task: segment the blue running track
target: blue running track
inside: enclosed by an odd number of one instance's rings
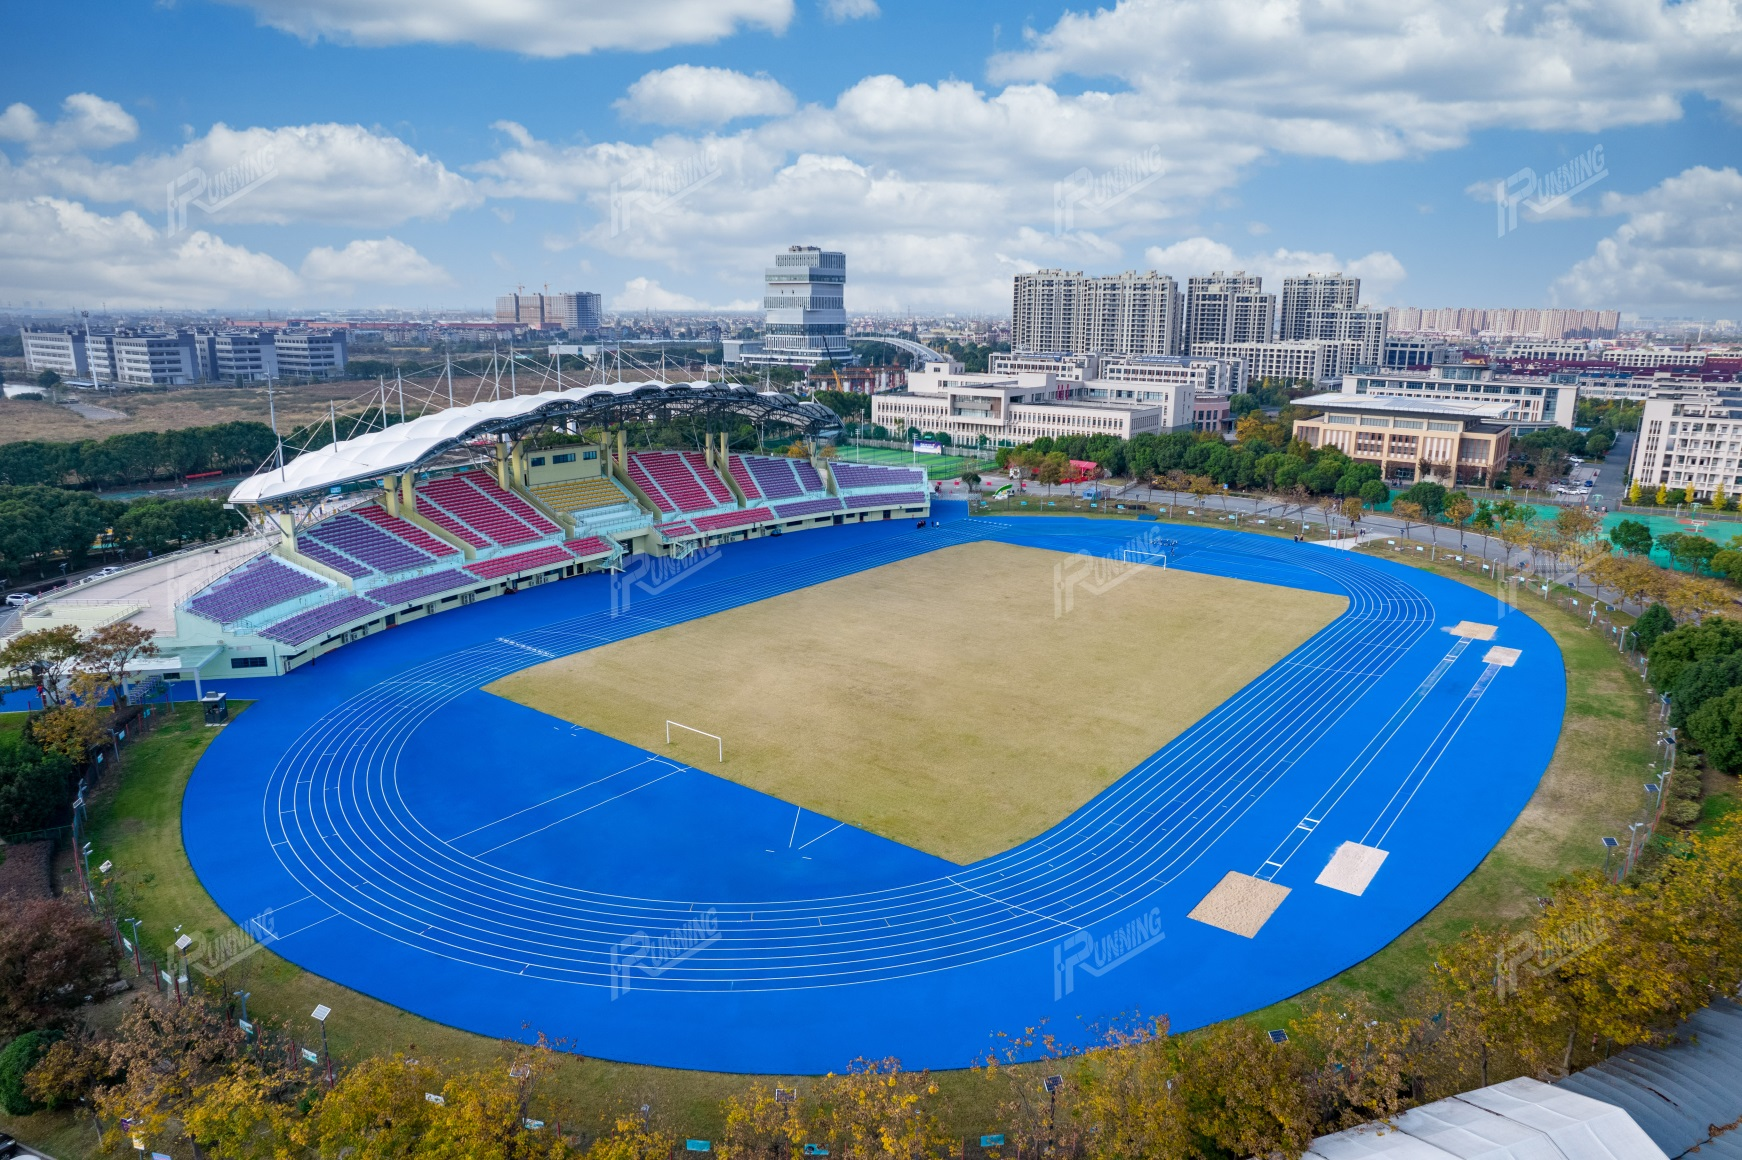
[[[1060,1033],[1135,1012],[1169,1016],[1178,1030],[1244,1013],[1297,993],[1374,953],[1426,913],[1482,861],[1531,796],[1553,752],[1566,702],[1562,657],[1546,630],[1489,595],[1385,560],[1238,532],[1053,517],[971,521],[940,503],[941,528],[896,521],[743,542],[633,587],[614,609],[607,575],[579,578],[443,614],[351,645],[283,679],[231,683],[232,694],[260,699],[217,737],[193,774],[182,809],[186,850],[204,886],[236,922],[257,918],[277,935],[273,950],[312,972],[439,1022],[501,1038],[546,1033],[596,1057],[685,1068],[788,1073],[838,1070],[855,1057],[899,1057],[907,1067],[965,1067],[1010,1033],[1046,1019]],[[480,691],[483,685],[535,663],[979,538],[1117,558],[1136,530],[1178,538],[1171,567],[1343,595],[1347,612],[1049,832],[1002,854],[961,867]],[[1187,917],[1230,870],[1290,890],[1254,938]],[[1314,882],[1347,840],[1388,852],[1366,892],[1355,895]],[[1492,642],[1450,634],[1461,620],[1496,626]]]

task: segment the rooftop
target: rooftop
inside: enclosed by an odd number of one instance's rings
[[[1502,401],[1442,400],[1398,396],[1364,395],[1330,392],[1294,399],[1294,405],[1330,410],[1409,415],[1435,415],[1477,420],[1502,420],[1516,404]]]

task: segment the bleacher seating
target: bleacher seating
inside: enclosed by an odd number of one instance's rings
[[[388,605],[403,603],[473,582],[473,577],[458,568],[449,568],[436,572],[372,589],[366,593],[369,598]]]
[[[735,498],[729,489],[708,464],[706,456],[697,452],[683,452],[683,458],[707,490],[714,498],[717,504],[730,504],[735,502]]]
[[[299,538],[299,546],[310,540],[336,550],[378,572],[389,573],[427,565],[435,562],[433,557],[390,535],[374,524],[348,513],[341,513],[306,530]],[[363,573],[350,572],[354,577]]]
[[[492,580],[521,571],[549,565],[570,563],[574,558],[561,546],[551,545],[514,554],[475,562],[467,566],[465,570],[482,579]]]
[[[429,481],[418,487],[420,513],[449,530],[462,534],[446,520],[438,519],[435,510],[425,511],[423,502],[428,501],[483,540],[478,542],[472,537],[462,536],[477,547],[484,547],[491,543],[507,546],[538,538],[540,534],[468,481],[467,477],[480,473],[469,472]]]
[[[716,532],[767,521],[772,521],[774,517],[770,510],[764,506],[737,511],[697,516],[691,522],[697,530],[705,532]]]
[[[381,611],[381,606],[372,600],[354,595],[348,595],[339,600],[318,606],[275,623],[262,630],[260,635],[292,646],[304,643],[326,631],[372,613]]]
[[[371,504],[354,509],[352,513],[367,519],[386,532],[432,556],[439,557],[456,554],[458,550],[407,520],[394,516],[378,506]]]
[[[674,539],[696,535],[696,529],[689,523],[684,521],[676,521],[656,526],[656,530],[668,539]]]
[[[747,499],[753,500],[764,498],[745,461],[745,457],[740,455],[732,455],[728,457],[729,470],[734,480]]]
[[[853,463],[837,462],[832,465],[833,476],[840,487],[853,489],[878,487],[923,486],[926,479],[924,471],[910,469],[878,467]]]
[[[803,494],[804,489],[791,467],[791,461],[778,458],[755,456],[745,457],[750,470],[760,485],[763,496],[770,499],[794,498]]]
[[[848,496],[844,501],[849,509],[889,506],[919,506],[926,502],[925,492],[895,493],[881,492],[883,493],[861,493]]]
[[[631,500],[613,483],[603,476],[586,479],[535,485],[530,488],[534,494],[549,507],[557,511],[576,512],[594,508],[627,503]]]
[[[775,513],[782,519],[790,519],[841,510],[841,501],[833,497],[825,497],[817,499],[803,500],[774,506]]]
[[[296,550],[301,555],[324,565],[352,578],[356,578],[372,574],[372,569],[348,557],[305,534],[298,539]]]
[[[685,455],[675,452],[644,451],[629,453],[629,471],[631,476],[656,502],[663,513],[704,511],[721,505],[725,501],[717,500],[692,469]],[[716,479],[715,486],[723,488]]]
[[[820,494],[826,493],[827,487],[820,475],[808,460],[796,460],[794,464],[794,470],[801,484],[805,491]]]
[[[470,472],[460,476],[490,499],[541,535],[555,534],[561,530],[522,497],[504,488],[487,472]]]
[[[603,554],[607,554],[612,550],[611,545],[599,536],[591,536],[565,542],[563,547],[577,558],[584,559]]]
[[[329,587],[328,583],[287,565],[269,556],[263,555],[217,581],[202,594],[189,601],[188,610],[220,624],[229,624],[287,601]]]

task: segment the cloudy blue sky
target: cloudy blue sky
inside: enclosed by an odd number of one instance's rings
[[[514,286],[599,290],[614,308],[754,307],[770,251],[797,241],[847,250],[850,310],[1007,312],[1012,274],[1050,265],[1099,272],[1156,268],[1180,277],[1227,267],[1266,275],[1342,268],[1363,275],[1367,301],[1422,305],[1560,305],[1715,318],[1742,318],[1742,0],[1120,0],[1111,7],[940,0],[122,0],[79,6],[0,0],[10,52],[0,83],[0,301],[14,305],[255,308],[481,305]],[[1552,172],[1602,159],[1594,183],[1549,206]],[[1509,177],[1527,197],[1503,237],[1493,187]]]

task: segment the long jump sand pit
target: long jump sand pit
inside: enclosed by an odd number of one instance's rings
[[[1055,604],[1055,567],[1080,568],[1080,559],[1061,553],[983,541],[949,548],[532,667],[488,686],[489,691],[632,744],[675,758],[808,809],[963,864],[1003,851],[1050,828],[1303,642],[1345,609],[1341,597],[1144,565],[1073,592],[1068,613]],[[715,741],[677,731],[666,745],[667,719],[723,736],[727,760],[717,762]]]

